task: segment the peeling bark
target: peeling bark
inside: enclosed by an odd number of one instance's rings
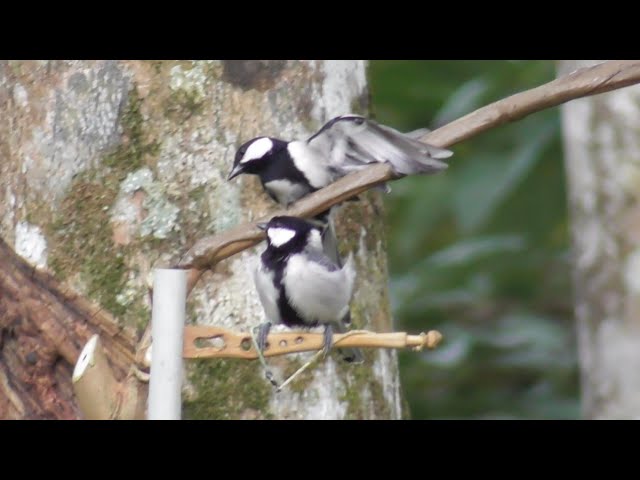
[[[110,361],[118,380],[122,379],[133,361],[134,336],[129,332],[120,329],[113,318],[97,306],[85,301],[72,292],[67,291],[53,278],[45,272],[36,269],[20,258],[0,237],[0,418],[34,418],[67,419],[76,418],[79,413],[74,403],[70,380],[72,370],[81,349],[93,332],[98,332],[105,342],[110,353]]]
[[[566,168],[569,188],[569,202],[573,237],[575,301],[584,415],[596,419],[623,419],[640,418],[640,293],[640,158],[640,87],[634,86],[620,90],[574,101],[562,106],[562,113]],[[559,76],[579,68],[599,62],[594,61],[562,61],[559,65]]]
[[[99,332],[108,356],[121,376],[129,370],[136,344],[150,318],[148,291],[153,267],[175,264],[198,238],[225,230],[241,222],[263,216],[276,209],[254,178],[225,181],[236,147],[247,139],[264,133],[285,138],[305,137],[335,115],[361,110],[367,99],[365,65],[362,61],[193,62],[113,61],[11,61],[0,64],[0,131],[0,236],[25,260],[40,270],[24,270],[16,259],[0,278],[0,334],[0,418],[76,418],[79,414],[71,393],[71,369],[86,339]],[[396,352],[368,352],[365,366],[344,366],[332,358],[275,397],[255,361],[185,361],[184,414],[186,418],[400,418],[402,414]],[[354,327],[391,332],[380,193],[372,192],[342,208],[337,226],[342,251],[357,254],[358,279],[353,307]],[[249,274],[263,245],[220,263],[213,272],[206,273],[192,293],[188,307],[190,323],[217,325],[244,331],[265,318]],[[292,372],[309,354],[269,360],[280,376]],[[41,390],[18,388],[27,379]],[[78,301],[86,310],[74,308]]]

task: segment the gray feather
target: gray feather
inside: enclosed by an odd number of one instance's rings
[[[421,137],[425,135],[431,131],[430,129],[426,128],[422,128],[407,132],[404,134],[412,139],[417,140],[419,141]]]
[[[342,267],[343,263],[339,253],[337,235],[336,237],[334,215],[337,207],[332,207],[327,214],[323,214],[308,220],[311,223],[317,226],[321,230],[321,234],[324,254],[334,263],[339,267]]]
[[[277,303],[277,299],[279,294],[274,282],[274,274],[264,268],[263,264],[259,263],[257,267],[254,271],[254,282],[260,299],[264,309],[267,320],[273,324],[281,324],[281,319]]]
[[[309,251],[305,251],[306,261],[317,264],[321,266],[328,272],[335,272],[341,270],[341,266],[340,266],[327,256],[325,252]]]
[[[323,324],[330,323],[335,333],[344,333],[348,331],[351,322],[349,306],[355,279],[355,269],[353,255],[349,256],[343,267],[339,267],[321,252],[313,250],[306,250],[303,257],[297,258],[299,265],[292,264],[292,268],[285,277],[285,284],[289,301],[304,316],[316,318]],[[339,351],[344,360],[354,363],[361,363],[365,360],[360,349],[346,348]],[[313,296],[305,292],[307,289],[312,292]],[[313,298],[313,302],[308,301]]]
[[[329,157],[328,161],[331,169],[336,172],[336,177],[343,176],[353,171],[359,170],[370,163],[389,163],[397,174],[402,175],[435,173],[449,166],[440,160],[448,158],[452,155],[451,151],[423,143],[390,127],[385,126],[359,116],[347,115],[335,119],[326,124],[319,132],[308,140],[309,146],[316,149],[318,153]]]
[[[329,213],[327,225],[322,233],[323,249],[328,258],[339,267],[343,266],[338,247],[338,242],[335,230],[333,210]]]

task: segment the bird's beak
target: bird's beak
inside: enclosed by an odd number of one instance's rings
[[[268,223],[266,222],[260,222],[255,225],[261,230],[266,231],[268,226]]]
[[[243,173],[243,166],[239,164],[237,165],[236,165],[230,173],[227,179],[227,181],[230,181],[231,180],[242,173]]]

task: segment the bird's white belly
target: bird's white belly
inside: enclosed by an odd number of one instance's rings
[[[304,320],[308,322],[317,321],[323,324],[330,323],[338,323],[348,311],[351,294],[351,286],[343,271],[337,271],[329,272],[315,263],[307,261],[303,255],[298,254],[290,256],[283,278],[283,282],[288,300]]]
[[[299,185],[291,182],[285,179],[281,179],[279,180],[272,180],[264,184],[265,188],[269,191],[272,196],[274,196],[281,205],[287,206],[293,203],[310,192],[304,185]]]

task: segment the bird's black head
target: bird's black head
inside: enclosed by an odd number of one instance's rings
[[[228,181],[243,173],[250,174],[260,174],[268,165],[274,154],[286,147],[286,142],[265,136],[252,139],[240,146],[236,153],[232,170],[228,177]]]
[[[268,247],[278,250],[285,251],[291,253],[301,251],[309,245],[317,248],[322,249],[321,228],[317,225],[301,218],[288,216],[275,216],[268,223],[257,225],[262,229],[266,231]]]

